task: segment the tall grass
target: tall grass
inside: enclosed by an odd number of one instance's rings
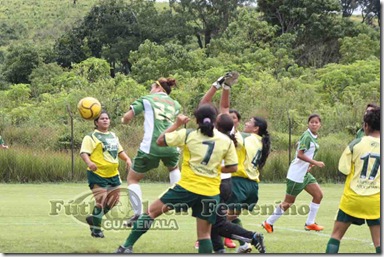
[[[0,151],[0,161],[1,165],[0,176],[0,182],[19,182],[23,183],[32,182],[50,182],[73,181],[81,181],[86,179],[86,166],[79,156],[79,149],[75,149],[74,158],[74,167],[72,175],[72,159],[70,150],[56,151],[49,147],[44,149],[40,141],[39,147],[33,148],[14,144],[7,150]],[[342,182],[344,178],[338,171],[338,162],[342,152],[349,142],[347,137],[343,135],[335,134],[319,139],[320,149],[316,159],[322,161],[327,165],[323,168],[314,167],[311,171],[320,183]],[[273,150],[268,158],[265,166],[261,172],[261,180],[264,182],[284,182],[289,166],[290,161],[288,150]],[[121,143],[132,160],[135,156],[143,132],[138,129],[130,128],[119,132]],[[145,180],[151,182],[169,182],[168,170],[161,162],[159,167],[146,173]],[[119,169],[122,180],[125,181],[127,174],[124,163],[120,161]],[[290,159],[294,158],[295,150],[293,147]],[[277,142],[279,148],[283,148],[283,143]],[[43,139],[43,134],[38,137]]]

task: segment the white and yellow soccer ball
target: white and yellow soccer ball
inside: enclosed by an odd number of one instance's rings
[[[92,120],[96,119],[100,115],[102,108],[100,103],[96,98],[90,97],[85,97],[80,100],[77,106],[79,112],[82,118],[86,120]]]

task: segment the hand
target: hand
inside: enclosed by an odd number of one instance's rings
[[[190,120],[191,119],[187,116],[182,114],[180,114],[177,116],[176,123],[179,128],[182,125],[187,124]]]
[[[319,161],[313,161],[315,162],[314,165],[321,168],[325,167],[325,164],[323,162]]]
[[[95,163],[91,162],[88,164],[88,168],[93,171],[96,171],[97,169],[97,167]]]

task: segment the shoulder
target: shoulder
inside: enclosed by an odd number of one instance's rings
[[[361,142],[363,138],[358,138],[354,139],[351,143],[350,142],[348,146],[351,152],[353,152],[353,148],[359,143]]]

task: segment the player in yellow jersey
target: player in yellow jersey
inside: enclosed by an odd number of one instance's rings
[[[366,222],[370,230],[373,243],[377,253],[381,253],[380,234],[381,233],[380,202],[381,173],[380,168],[380,106],[366,113],[364,117],[364,126],[365,136],[352,141],[342,154],[340,158],[338,167],[340,172],[347,176],[343,194],[340,203],[331,237],[327,243],[326,253],[338,253],[341,240],[351,224],[357,225],[361,225]]]
[[[247,230],[228,221],[226,214],[228,209],[225,203],[229,200],[232,194],[232,186],[231,173],[221,173],[220,194],[220,206],[225,208],[218,208],[216,221],[212,226],[211,233],[211,237],[214,253],[225,253],[224,245],[230,248],[236,248],[236,244],[231,239],[240,239],[245,242],[250,243],[261,253],[265,253],[266,251],[263,235],[260,233]],[[217,120],[216,126],[219,131],[225,134],[233,140],[236,149],[238,145],[235,133],[239,124],[238,113],[235,118],[230,114],[229,105],[229,93],[232,86],[237,82],[238,74],[237,72],[228,72],[222,77],[221,77],[215,82],[212,85],[202,98],[199,104],[211,103],[214,95],[219,89],[223,88],[220,103],[220,114]],[[248,247],[244,252],[249,252],[252,248]],[[198,245],[198,240],[194,246]],[[223,243],[222,237],[224,237],[224,241]]]
[[[95,129],[93,132],[83,138],[80,153],[81,157],[87,166],[87,175],[89,186],[94,196],[96,203],[91,216],[86,217],[87,222],[91,227],[91,235],[94,237],[103,238],[104,235],[100,228],[102,217],[119,202],[119,192],[118,188],[121,183],[118,168],[118,158],[122,159],[126,164],[127,169],[131,166],[131,160],[124,151],[120,143],[118,138],[114,133],[109,131],[110,121],[108,113],[104,110],[103,110],[98,118],[94,119]]]
[[[183,147],[183,158],[181,178],[174,186],[169,189],[150,205],[148,213],[142,214],[134,224],[131,232],[124,244],[117,249],[116,253],[130,253],[135,243],[143,234],[147,232],[155,218],[174,208],[176,212],[180,211],[180,207],[192,208],[192,216],[196,217],[197,232],[199,243],[199,253],[212,253],[212,245],[210,237],[211,227],[216,219],[216,205],[219,201],[220,172],[229,173],[233,172],[237,170],[237,159],[235,147],[233,141],[214,127],[217,116],[217,110],[211,104],[202,104],[195,112],[196,122],[198,126],[198,130],[188,130],[184,128],[176,131],[180,126],[188,122],[189,118],[183,115],[179,115],[175,123],[169,127],[158,137],[157,142],[158,146],[174,146]],[[224,166],[221,167],[222,160],[224,160]],[[206,208],[208,203],[211,208]]]

